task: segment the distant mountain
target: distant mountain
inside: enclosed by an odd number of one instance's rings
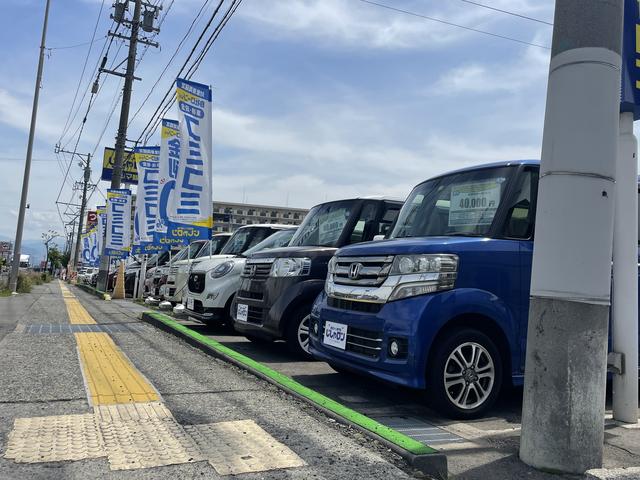
[[[31,256],[30,261],[31,265],[38,265],[40,262],[45,260],[46,256],[45,246],[41,240],[23,240],[21,250],[21,254],[26,254]],[[13,242],[15,240],[13,238],[9,238],[5,236],[0,236],[0,241],[9,241]],[[64,248],[62,242],[56,243],[60,249]]]

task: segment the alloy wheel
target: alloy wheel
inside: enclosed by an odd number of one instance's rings
[[[493,359],[487,349],[478,343],[474,342],[466,342],[457,346],[448,357],[445,363],[443,378],[446,393],[450,401],[460,409],[469,410],[476,408],[484,403],[489,397],[495,382],[496,371]]]

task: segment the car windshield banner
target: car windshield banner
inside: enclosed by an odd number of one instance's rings
[[[179,154],[179,160],[174,190],[168,205],[168,221],[167,236],[172,239],[180,239],[186,245],[197,239],[208,239],[211,234],[212,222],[212,125],[211,121],[212,101],[211,88],[208,86],[177,78],[176,92],[179,114],[181,148]]]
[[[131,220],[132,200],[131,191],[127,189],[107,189],[107,225],[105,249],[105,255],[114,256],[127,257],[131,249]]]
[[[168,209],[169,205],[173,200],[178,169],[180,150],[180,139],[179,124],[176,120],[162,119],[158,182],[159,190],[159,199],[155,230],[155,243],[162,246],[166,250],[172,245],[180,245],[183,243],[181,238],[174,239],[167,235],[168,229]]]
[[[81,244],[82,248],[81,253],[81,261],[84,266],[88,266],[97,267],[99,264],[98,235],[97,226],[85,233],[81,235]]]
[[[152,253],[160,250],[154,246],[154,236],[158,204],[158,184],[160,147],[139,147],[134,150],[137,165],[138,179],[138,185],[135,204],[133,253]]]

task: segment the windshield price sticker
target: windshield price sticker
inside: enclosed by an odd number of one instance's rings
[[[319,220],[319,244],[329,244],[335,242],[339,237],[347,220],[347,215],[345,209],[338,209],[338,210],[322,215]]]
[[[238,304],[237,307],[237,320],[240,321],[247,322],[248,318],[248,305],[244,304]]]
[[[347,325],[346,325],[329,321],[325,322],[323,343],[327,345],[335,347],[344,350],[346,349],[347,331]]]
[[[487,225],[491,224],[495,215],[500,202],[501,186],[498,181],[494,180],[489,182],[457,184],[451,185],[451,197],[449,213],[449,226],[466,226]]]

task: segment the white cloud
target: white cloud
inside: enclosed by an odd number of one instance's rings
[[[271,35],[281,36],[310,37],[321,43],[334,43],[356,47],[361,46],[380,48],[421,48],[436,49],[477,33],[354,0],[275,0],[268,2],[259,1],[247,2],[239,11],[241,16],[269,29]],[[438,1],[425,3],[413,1],[401,2],[379,2],[396,8],[408,10],[449,22],[474,28],[486,29],[505,20],[514,18],[493,11],[468,4]],[[548,19],[553,2],[534,2],[527,0],[496,0],[491,6],[513,10],[524,14],[533,13]]]
[[[518,93],[533,85],[546,83],[550,55],[548,51],[535,47],[528,47],[523,55],[507,61],[501,61],[493,63],[468,63],[443,73],[433,86],[429,88],[429,93],[436,95],[451,95],[461,93],[486,94],[493,93]]]

